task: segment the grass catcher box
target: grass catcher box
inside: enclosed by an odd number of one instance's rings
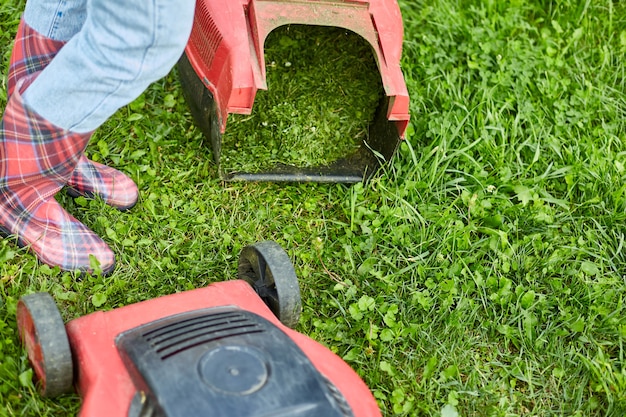
[[[267,90],[264,50],[266,38],[274,29],[288,25],[304,25],[341,28],[356,34],[371,46],[384,91],[368,129],[367,136],[357,151],[322,166],[302,167],[281,164],[260,172],[221,172],[226,180],[271,181],[301,181],[354,183],[368,178],[384,163],[391,160],[404,135],[409,119],[409,97],[400,66],[403,35],[402,17],[396,0],[354,0],[332,1],[306,0],[237,0],[225,2],[218,0],[198,0],[196,8],[194,24],[189,42],[178,66],[184,94],[196,122],[211,143],[215,161],[219,166],[222,149],[222,136],[226,131],[228,114],[251,114],[257,90]]]

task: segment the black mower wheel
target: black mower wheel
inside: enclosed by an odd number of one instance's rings
[[[293,328],[298,324],[301,312],[301,300],[298,280],[292,263],[284,249],[274,241],[264,241],[246,247],[240,252],[238,271],[239,278],[248,282],[280,321],[288,327]]]
[[[73,364],[71,351],[64,323],[57,306],[50,294],[41,292],[27,295],[20,298],[17,308],[17,322],[20,339],[27,352],[29,360],[34,371],[34,379],[42,396],[52,397],[73,391]]]

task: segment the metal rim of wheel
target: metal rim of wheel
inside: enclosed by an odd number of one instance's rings
[[[51,397],[71,392],[73,385],[73,363],[71,351],[64,323],[57,306],[50,294],[41,292],[27,295],[20,298],[17,307],[17,322],[20,339],[27,352],[29,360],[34,371],[34,379],[42,396]]]
[[[280,245],[272,241],[264,241],[246,247],[240,252],[238,271],[239,278],[249,283],[278,319],[286,326],[293,328],[298,324],[302,307],[298,280],[292,263],[288,255]]]

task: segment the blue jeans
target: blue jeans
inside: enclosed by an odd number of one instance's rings
[[[23,17],[28,25],[45,37],[68,42],[24,93],[25,102],[41,116],[58,126],[79,133],[86,133],[95,130],[120,108],[137,98],[150,84],[166,75],[180,58],[188,40],[193,21],[195,0],[28,0]]]

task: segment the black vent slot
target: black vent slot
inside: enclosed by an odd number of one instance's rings
[[[321,374],[323,379],[333,398],[338,406],[341,413],[342,413],[342,417],[354,417],[352,410],[347,401],[343,395],[336,387],[333,383],[322,374]]]
[[[148,343],[153,351],[160,359],[164,360],[193,347],[217,340],[235,336],[264,332],[263,328],[248,315],[235,311],[217,313],[212,312],[173,322],[152,329],[142,334],[143,339]]]

